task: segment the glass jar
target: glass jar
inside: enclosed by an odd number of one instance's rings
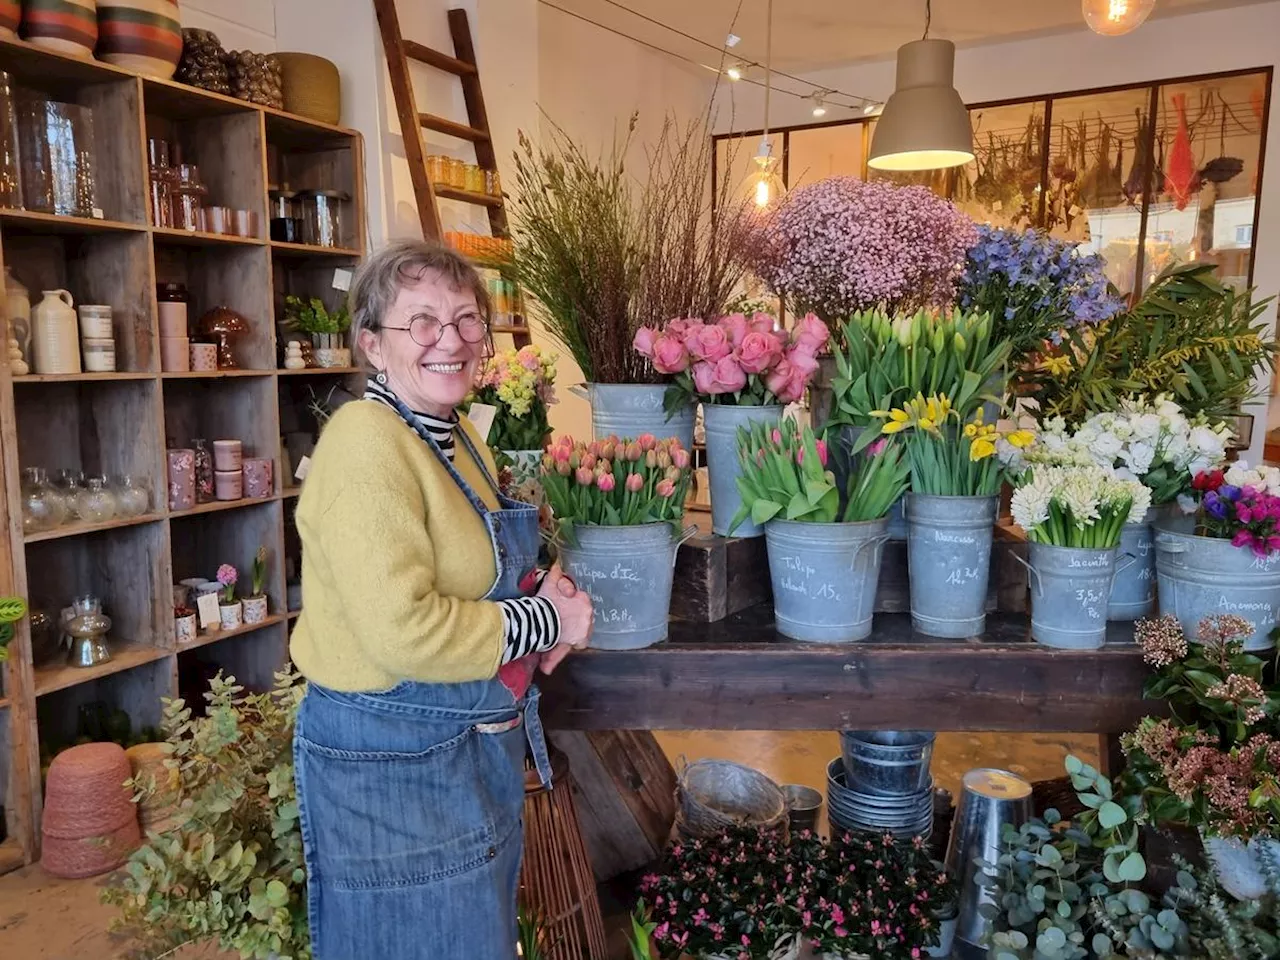
[[[176,183],[176,172],[170,164],[170,153],[168,141],[151,137],[148,142],[150,198],[152,225],[161,228],[168,228],[173,226],[171,195]]]
[[[203,216],[204,201],[208,191],[200,179],[198,167],[193,164],[180,164],[177,169],[176,178],[171,190],[172,218],[172,227],[189,231],[200,231],[204,229]]]
[[[115,494],[108,486],[105,477],[95,476],[86,479],[85,484],[76,497],[76,513],[81,520],[87,523],[100,523],[109,521],[117,515],[119,506]]]
[[[197,503],[212,502],[215,498],[214,468],[212,455],[205,439],[193,439],[192,444],[194,455],[194,471],[196,498]]]
[[[486,180],[485,171],[477,165],[468,164],[466,168],[466,189],[470,192],[482,194],[486,193]]]
[[[492,196],[501,196],[502,190],[500,176],[497,170],[485,170],[486,188],[485,192]]]
[[[140,476],[125,475],[118,478],[115,485],[115,493],[120,516],[126,518],[133,518],[141,516],[147,512],[150,501],[149,487],[145,478]]]
[[[47,471],[40,467],[28,467],[21,470],[21,490],[23,525],[24,533],[35,533],[53,529],[65,522],[68,515],[65,502],[61,494],[50,484]]]
[[[342,246],[344,237],[344,224],[349,195],[338,191],[324,190],[307,191],[302,194],[304,218],[304,242],[321,247],[334,248]]]
[[[157,291],[159,331],[161,338],[179,339],[188,337],[188,305],[189,297],[187,289],[183,283],[164,282],[157,285]]]
[[[23,201],[19,163],[17,114],[10,75],[0,70],[0,207],[23,209]]]
[[[427,169],[429,178],[433,184],[441,184],[445,182],[446,178],[446,158],[441,155],[429,155],[427,158]]]
[[[286,188],[272,190],[269,192],[270,208],[270,238],[275,241],[294,243],[302,243],[303,221],[297,193]]]
[[[465,164],[460,159],[451,158],[446,158],[445,167],[445,181],[448,185],[457,189],[465,189],[466,179]]]

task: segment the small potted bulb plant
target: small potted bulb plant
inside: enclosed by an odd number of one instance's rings
[[[216,580],[221,586],[219,608],[221,628],[226,630],[233,629],[241,625],[243,621],[243,613],[241,601],[235,599],[235,587],[238,580],[238,570],[230,564],[223,564],[217,569]]]
[[[254,624],[263,622],[268,614],[268,604],[264,589],[265,585],[267,552],[265,546],[259,546],[251,566],[251,595],[241,601],[244,624]]]
[[[179,645],[188,643],[195,639],[197,634],[197,623],[196,612],[184,604],[179,604],[174,607],[174,624],[175,640]]]

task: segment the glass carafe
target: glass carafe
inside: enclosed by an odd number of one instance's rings
[[[72,605],[72,615],[63,628],[71,640],[70,662],[75,666],[88,667],[108,661],[112,658],[105,638],[112,625],[111,619],[102,612],[101,603],[98,598],[86,595],[74,598]]]
[[[28,467],[21,470],[21,488],[23,527],[24,533],[34,533],[52,529],[62,524],[67,518],[66,504],[57,490],[50,484],[47,472],[43,467]]]
[[[127,475],[117,478],[114,488],[120,517],[129,518],[139,517],[146,513],[149,507],[150,499],[149,487],[144,477]]]
[[[102,523],[112,519],[118,514],[118,505],[115,494],[108,488],[105,477],[95,476],[87,479],[84,486],[76,495],[76,512],[80,519],[88,523]]]

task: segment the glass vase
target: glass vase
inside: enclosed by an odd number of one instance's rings
[[[76,513],[82,521],[89,523],[102,523],[112,519],[118,514],[118,503],[114,494],[107,486],[105,477],[89,477],[76,497]]]
[[[126,475],[118,479],[115,491],[120,517],[132,518],[141,516],[147,512],[149,506],[150,494],[145,478]]]
[[[50,484],[46,469],[38,467],[29,467],[22,470],[21,496],[24,533],[34,533],[52,529],[62,524],[67,518],[66,505],[58,491]]]

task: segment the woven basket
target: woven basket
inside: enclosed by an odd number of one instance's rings
[[[341,117],[341,81],[337,66],[329,60],[309,53],[286,52],[273,55],[282,67],[284,107],[286,111],[329,124],[338,125]]]
[[[1033,809],[1036,816],[1042,817],[1049,808],[1056,809],[1062,818],[1070,820],[1084,811],[1086,807],[1079,799],[1069,777],[1063,777],[1034,782],[1032,786]]]
[[[725,760],[700,760],[685,766],[678,779],[677,792],[678,807],[677,826],[683,835],[694,837],[714,835],[734,826],[777,827],[786,822],[787,806],[785,796],[777,784],[758,770]]]

